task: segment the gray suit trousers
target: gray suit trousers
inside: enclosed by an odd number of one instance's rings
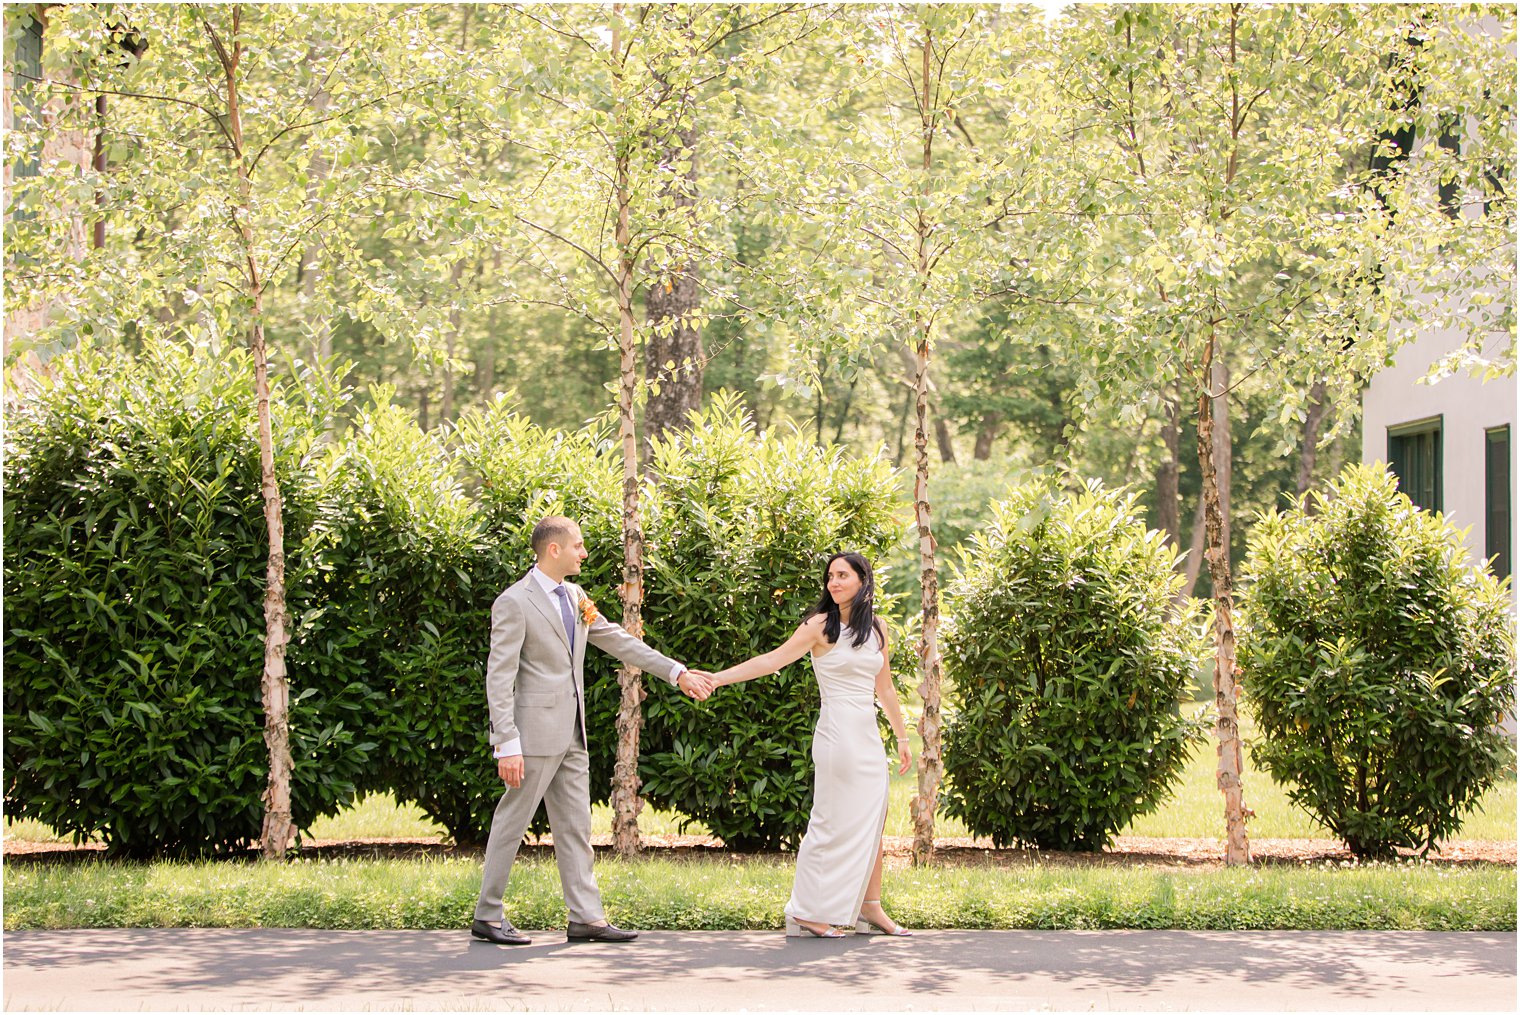
[[[572,922],[591,923],[605,918],[598,885],[593,870],[593,853],[590,842],[589,756],[578,738],[563,754],[548,756],[524,755],[524,777],[520,788],[507,787],[495,810],[485,854],[481,889],[474,918],[494,922],[504,919],[503,899],[514,860],[540,801],[545,804],[554,841],[554,850],[564,896]]]

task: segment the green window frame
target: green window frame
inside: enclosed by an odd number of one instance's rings
[[[1456,176],[1456,170],[1452,170],[1452,175],[1441,180],[1438,186],[1438,196],[1439,204],[1444,214],[1453,219],[1460,217],[1462,209],[1461,191],[1459,182]],[[1461,121],[1454,113],[1441,117],[1441,129],[1437,139],[1438,146],[1459,159],[1461,154]]]
[[[37,98],[37,85],[35,79],[42,77],[42,57],[43,35],[41,20],[31,16],[16,37],[14,47],[10,56],[13,90],[12,94],[13,112],[24,112],[33,118],[41,108]],[[12,163],[12,178],[33,177],[39,175],[40,167],[36,153],[29,153]]]
[[[1416,506],[1432,512],[1442,511],[1444,482],[1442,463],[1443,417],[1438,416],[1389,427],[1387,431],[1387,458],[1390,468],[1398,478],[1399,487]]]
[[[1492,572],[1501,579],[1512,575],[1512,545],[1511,428],[1508,424],[1485,430],[1485,557],[1492,560]]]
[[[6,65],[11,102],[9,129],[14,129],[23,119],[35,121],[41,109],[37,81],[42,75],[43,22],[33,13],[13,15],[27,19],[19,32],[12,33],[10,24],[5,25],[7,37],[12,43]],[[41,145],[19,154],[10,165],[11,187],[5,196],[6,241],[11,241],[10,224],[33,221],[37,214],[31,207],[22,205],[15,199],[14,188],[18,182],[39,176],[41,171]],[[12,263],[30,261],[14,254],[9,257]],[[9,23],[13,16],[8,10],[5,20]]]

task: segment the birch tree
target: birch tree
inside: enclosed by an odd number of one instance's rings
[[[695,123],[705,95],[729,88],[764,55],[762,50],[725,51],[729,40],[781,23],[796,5],[751,11],[739,5],[683,8],[674,14],[650,5],[614,4],[606,8],[522,5],[497,13],[497,27],[513,42],[467,60],[475,106],[465,105],[446,145],[482,144],[512,166],[510,174],[457,176],[439,169],[451,160],[440,158],[395,174],[392,185],[442,200],[498,243],[524,248],[515,277],[507,277],[499,301],[550,306],[588,322],[618,354],[619,369],[613,391],[623,468],[623,537],[622,624],[634,636],[642,636],[644,540],[639,510],[641,492],[639,414],[651,378],[641,377],[641,352],[676,329],[700,329],[708,313],[683,289],[678,309],[668,314],[652,291],[692,281],[695,261],[725,246],[717,202],[696,193],[691,183]],[[638,670],[620,669],[621,694],[612,795],[615,845],[625,856],[639,850],[639,740],[645,694]],[[495,124],[486,112],[507,105],[507,116]],[[719,115],[704,112],[706,128],[716,133]],[[641,299],[648,303],[648,317],[638,315]],[[479,89],[481,79],[495,82],[495,89]],[[716,284],[704,280],[703,293],[713,293]]]
[[[1055,291],[1068,280],[1058,269],[1076,249],[1048,166],[1062,143],[1041,135],[1042,118],[1050,116],[1043,23],[1026,11],[998,11],[983,7],[903,6],[874,7],[838,27],[825,61],[838,75],[819,90],[832,98],[790,127],[793,135],[761,141],[761,147],[787,149],[784,174],[760,164],[751,172],[782,210],[774,220],[794,234],[761,268],[780,294],[799,295],[799,308],[777,314],[792,330],[796,363],[842,364],[848,373],[872,362],[874,349],[883,345],[905,363],[914,423],[913,517],[922,622],[917,645],[922,749],[913,813],[915,859],[922,863],[932,856],[935,812],[943,768],[941,757],[940,569],[933,523],[930,441],[937,440],[943,462],[956,460],[947,422],[935,407],[935,348],[949,329],[966,326],[990,300],[1026,306],[1068,303],[1072,293]],[[826,152],[799,157],[800,133],[831,132]],[[818,160],[800,173],[797,161]]]
[[[111,121],[101,124],[103,157],[83,184],[67,175],[36,177],[38,219],[13,236],[22,267],[7,279],[13,290],[49,299],[55,310],[46,335],[66,345],[112,330],[185,337],[214,345],[229,341],[247,342],[256,372],[256,424],[268,549],[263,578],[264,656],[261,678],[268,766],[261,848],[265,858],[283,857],[291,838],[289,717],[290,683],[284,659],[291,621],[285,601],[285,556],[281,482],[274,469],[266,311],[267,295],[306,240],[366,194],[362,174],[331,175],[321,181],[322,204],[314,208],[295,179],[321,151],[329,160],[350,143],[350,130],[360,115],[397,96],[375,88],[375,53],[397,57],[405,48],[384,49],[384,30],[405,14],[334,9],[319,17],[295,8],[180,5],[76,6],[61,8],[52,24],[60,39],[57,59],[78,68],[77,78],[50,76],[39,88],[113,98]],[[60,257],[48,237],[61,226],[45,209],[64,207],[52,198],[82,185],[92,189],[101,223],[115,223],[84,260]],[[314,116],[309,98],[325,89],[332,93],[331,110]],[[126,33],[140,43],[136,53],[110,44]]]
[[[1414,209],[1429,207],[1409,173],[1383,178],[1381,201],[1368,186],[1366,152],[1381,143],[1399,112],[1389,98],[1396,85],[1388,60],[1411,30],[1410,11],[1395,8],[1227,6],[1081,8],[1062,21],[1065,87],[1081,99],[1078,109],[1112,146],[1108,160],[1124,169],[1105,180],[1094,197],[1109,222],[1138,224],[1139,229],[1115,226],[1105,242],[1120,265],[1112,313],[1095,338],[1089,386],[1128,392],[1129,416],[1138,421],[1172,378],[1183,377],[1197,430],[1196,458],[1203,476],[1204,555],[1213,587],[1214,668],[1218,781],[1224,800],[1228,863],[1249,862],[1237,704],[1233,583],[1228,538],[1229,442],[1215,438],[1228,423],[1230,390],[1248,377],[1282,386],[1279,426],[1308,423],[1322,382],[1341,394],[1333,424],[1345,419],[1346,394],[1411,333],[1413,276],[1430,234]],[[1408,207],[1402,223],[1389,207]]]

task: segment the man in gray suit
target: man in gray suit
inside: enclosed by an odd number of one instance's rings
[[[485,855],[482,885],[471,930],[473,937],[497,944],[514,945],[531,943],[504,918],[503,897],[521,841],[541,801],[546,805],[563,892],[569,912],[568,941],[630,941],[638,934],[612,926],[606,919],[592,865],[589,764],[584,718],[583,662],[587,641],[637,669],[659,674],[699,701],[708,697],[713,687],[710,674],[692,670],[661,654],[596,613],[581,589],[565,579],[579,573],[587,553],[578,523],[561,515],[540,520],[531,536],[536,563],[527,575],[494,600],[486,680],[491,742],[505,790],[495,810]]]

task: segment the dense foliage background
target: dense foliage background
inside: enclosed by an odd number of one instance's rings
[[[1130,578],[1155,594],[1161,553],[1180,554],[1178,600],[1216,592],[1217,673],[1234,673],[1227,567],[1246,547],[1254,517],[1323,487],[1355,455],[1358,391],[1418,329],[1449,328],[1464,339],[1437,368],[1514,375],[1515,9],[1504,5],[562,5],[122,4],[6,6],[6,664],[7,794],[75,832],[104,829],[119,849],[224,847],[247,833],[257,778],[256,695],[238,674],[259,662],[260,494],[285,497],[298,824],[356,791],[395,788],[465,840],[476,836],[497,787],[476,762],[485,605],[527,562],[527,528],[548,509],[580,516],[594,557],[584,582],[609,615],[617,614],[623,532],[644,524],[650,640],[705,662],[768,646],[800,619],[818,556],[846,541],[873,554],[908,626],[917,623],[928,748],[917,833],[925,851],[936,788],[937,623],[933,563],[1005,543],[992,505],[1017,483],[1039,479],[1063,505],[1097,482],[1128,492],[1123,525],[1155,533]],[[806,761],[786,752],[809,721],[800,668],[713,705],[708,729],[764,747],[750,755],[704,740],[689,704],[653,685],[642,759],[647,795],[748,844],[793,841],[806,808]],[[267,346],[274,378],[274,470],[259,482],[253,372]],[[609,660],[593,659],[592,726],[611,726],[619,695]],[[1220,504],[1218,572],[1203,568],[1205,492]],[[1148,806],[1166,765],[1142,786],[1116,789],[1115,811]],[[1109,822],[1087,815],[1055,837],[1096,843]],[[1171,695],[1171,663],[1146,686],[1158,701]],[[596,746],[593,783],[604,785],[611,747]],[[1152,611],[1128,619],[1154,648]]]
[[[502,393],[535,425],[573,429],[604,414],[618,365],[611,136],[629,152],[634,321],[651,434],[721,390],[732,391],[762,429],[773,423],[904,469],[913,456],[912,333],[917,316],[933,316],[936,345],[930,420],[940,546],[948,550],[985,521],[1004,480],[1044,473],[1135,487],[1150,525],[1190,547],[1201,480],[1193,449],[1191,340],[1217,317],[1230,412],[1232,551],[1243,554],[1246,518],[1289,501],[1356,458],[1357,390],[1414,320],[1512,334],[1513,300],[1432,302],[1401,315],[1394,276],[1470,294],[1473,278],[1510,290],[1516,104],[1513,7],[1285,5],[1230,6],[1073,5],[1055,13],[996,5],[627,5],[617,29],[626,57],[618,78],[610,64],[611,8],[544,5],[380,7],[244,5],[242,102],[252,166],[250,229],[263,262],[263,319],[276,360],[350,362],[349,382],[413,412],[422,430],[455,425]],[[189,4],[8,5],[4,14],[16,107],[6,236],[7,362],[26,373],[84,336],[131,356],[153,335],[241,343],[246,300],[225,213],[236,192],[212,100],[223,79],[208,38],[228,12]],[[901,67],[927,32],[950,76],[934,100],[944,139],[925,165],[916,89]],[[919,208],[935,223],[933,282],[915,279],[911,239]],[[894,559],[893,588],[906,592],[915,570],[906,550]],[[334,409],[346,421],[369,407],[364,395]]]

